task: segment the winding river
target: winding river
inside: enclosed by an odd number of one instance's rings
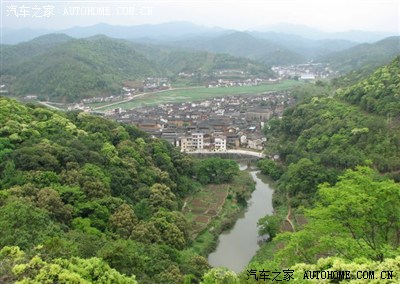
[[[248,201],[248,205],[242,216],[237,220],[233,228],[221,234],[219,238],[217,249],[208,256],[208,261],[213,267],[222,266],[234,271],[239,272],[243,270],[255,254],[259,247],[257,240],[258,236],[257,223],[260,218],[268,214],[273,214],[272,197],[273,189],[269,186],[267,178],[259,174],[259,171],[251,170],[247,169],[256,183],[256,188]],[[241,170],[243,170],[247,167],[240,165]]]

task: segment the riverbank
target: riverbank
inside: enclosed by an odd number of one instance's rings
[[[247,205],[247,201],[255,189],[255,182],[248,171],[241,171],[230,184],[212,185],[208,185],[196,194],[185,200],[185,205],[182,211],[183,213],[191,223],[191,227],[190,234],[192,238],[192,243],[190,249],[201,255],[206,256],[216,248],[219,235],[224,231],[232,227],[243,212]]]
[[[258,220],[264,216],[273,214],[272,199],[273,190],[270,184],[270,180],[264,176],[257,170],[251,170],[250,173],[253,179],[256,183],[256,188],[248,202],[248,205],[246,209],[237,221],[232,229],[223,233],[219,236],[217,249],[208,256],[209,264],[215,267],[222,266],[229,268],[229,269],[238,273],[242,271],[249,263],[258,250],[259,248]]]
[[[307,223],[307,221],[304,216],[304,212],[300,209],[296,209],[294,210],[291,206],[290,199],[289,195],[285,192],[280,190],[275,190],[273,194],[272,200],[274,212],[273,215],[279,219],[279,226],[277,229],[279,233],[288,232],[293,232],[301,228]],[[260,248],[250,261],[250,267],[252,263],[262,262],[266,260],[272,260],[275,253],[280,249],[281,249],[283,244],[272,239],[260,245]],[[262,174],[266,179],[270,180],[273,187],[277,188],[277,184],[271,179],[267,176]]]

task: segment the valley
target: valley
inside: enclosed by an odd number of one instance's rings
[[[361,271],[378,283],[398,283],[400,279],[400,34],[394,32],[364,31],[326,32],[300,25],[280,24],[242,29],[205,26],[184,22],[130,25],[96,24],[49,30],[2,28],[0,86],[0,283],[15,283],[240,284],[270,281],[274,273],[280,272],[279,280],[302,284],[317,283],[310,271],[346,273],[352,279],[328,279],[336,283],[370,283],[371,279],[356,279]],[[302,1],[296,11],[305,11],[309,21],[317,15],[321,24],[335,13],[320,11]],[[339,11],[344,24],[363,21],[359,9],[372,4],[364,2],[346,19],[346,8]],[[240,19],[252,8],[251,18],[258,8],[246,6]],[[262,9],[262,18],[270,19],[273,13]],[[223,6],[228,10],[239,3],[233,2]],[[12,20],[12,14],[2,19]]]

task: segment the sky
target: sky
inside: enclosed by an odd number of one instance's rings
[[[352,30],[383,31],[400,34],[400,0],[250,0],[232,1],[222,0],[167,0],[117,1],[39,1],[1,0],[1,27],[18,28],[48,29],[52,30],[63,29],[75,26],[88,26],[100,23],[119,25],[155,24],[176,21],[186,21],[210,27],[214,26],[242,30],[252,30],[281,23],[301,24],[329,32],[336,32]]]

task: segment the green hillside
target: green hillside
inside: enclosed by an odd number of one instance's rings
[[[38,37],[28,42],[26,42],[16,45],[3,45],[1,52],[1,59],[4,68],[12,64],[14,65],[29,60],[33,57],[38,55],[42,55],[46,53],[53,48],[60,45],[72,40],[72,38],[64,34],[50,34]],[[3,70],[0,71],[3,72]]]
[[[139,283],[183,283],[184,279],[191,279],[197,284],[201,276],[209,267],[207,260],[190,249],[191,241],[189,234],[192,225],[181,212],[185,197],[198,191],[206,184],[230,184],[239,171],[238,165],[233,161],[213,158],[200,161],[185,155],[166,141],[150,138],[133,126],[121,124],[84,113],[62,113],[31,105],[23,105],[13,100],[0,97],[0,283],[11,283],[24,279],[30,283],[134,283],[135,276]]]
[[[179,46],[175,47],[168,46],[137,43],[131,43],[131,46],[137,51],[145,56],[150,60],[156,63],[164,73],[164,75],[174,77],[180,72],[195,73],[203,75],[212,75],[213,72],[224,69],[239,69],[248,72],[253,75],[268,76],[274,75],[270,68],[262,64],[244,57],[235,57],[222,52],[222,53],[209,52],[205,51],[196,51],[192,49],[183,48]]]
[[[271,120],[265,130],[267,137],[274,138],[279,137],[278,150],[281,158],[288,167],[281,179],[282,186],[293,196],[292,201],[297,207],[300,203],[312,204],[317,186],[323,182],[335,183],[338,177],[345,169],[354,168],[359,165],[370,165],[381,173],[400,181],[400,126],[395,118],[398,114],[399,70],[399,57],[390,64],[380,68],[372,75],[354,86],[343,89],[338,89],[333,97],[324,94],[309,96],[296,106],[285,110],[282,120]],[[389,114],[394,119],[387,119]],[[298,175],[295,180],[293,175]]]
[[[9,89],[11,95],[22,96],[20,95],[35,94],[44,99],[49,99],[55,101],[78,101],[84,97],[116,94],[120,93],[124,80],[141,80],[150,76],[165,76],[174,79],[178,73],[183,71],[196,73],[197,84],[202,84],[204,79],[213,75],[214,71],[225,69],[239,69],[254,75],[272,75],[271,70],[263,65],[244,58],[237,58],[228,55],[189,51],[134,43],[128,41],[113,39],[103,36],[99,36],[83,39],[72,39],[63,35],[46,35],[28,42],[12,46],[4,46],[0,57],[4,58],[1,73],[4,83],[12,85]]]
[[[31,58],[19,64],[11,64],[5,67],[3,72],[16,76],[12,86],[12,91],[17,94],[38,94],[55,100],[74,101],[88,95],[116,93],[122,85],[122,80],[139,78],[158,74],[157,68],[148,60],[125,43],[102,37],[97,37],[92,39],[74,40],[68,41],[49,50],[45,53]]]
[[[358,105],[368,112],[390,117],[395,117],[400,118],[400,56],[398,56],[390,65],[382,67],[377,70],[370,76],[351,87],[344,90],[341,90],[337,93],[346,101]]]
[[[320,58],[319,60],[328,62],[332,65],[333,69],[345,73],[359,69],[366,69],[371,72],[378,67],[389,63],[398,55],[400,54],[400,36],[387,38],[372,44],[366,43],[354,46],[354,47],[338,52],[330,54]]]
[[[244,57],[263,63],[269,66],[276,65],[280,65],[300,63],[304,63],[305,57],[293,51],[278,44],[259,38],[257,38],[245,32],[235,32],[209,39],[201,39],[189,40],[181,42],[177,42],[176,45],[183,46],[198,50],[206,50],[212,52],[229,54],[233,56]]]

